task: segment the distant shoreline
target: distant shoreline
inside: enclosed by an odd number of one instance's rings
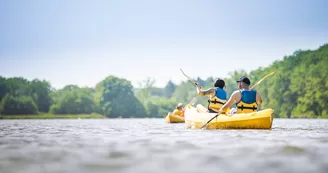
[[[106,119],[107,117],[103,115],[97,114],[76,114],[78,115],[70,114],[42,114],[38,115],[0,115],[0,119]]]

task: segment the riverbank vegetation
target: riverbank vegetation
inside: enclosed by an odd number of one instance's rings
[[[108,117],[98,114],[39,114],[37,115],[0,115],[0,119],[103,119]]]
[[[179,84],[169,81],[164,88],[158,88],[154,87],[155,81],[148,77],[139,88],[134,88],[130,81],[114,76],[109,76],[102,80],[93,88],[83,87],[79,87],[75,85],[68,85],[61,89],[53,89],[48,81],[44,80],[35,79],[31,81],[21,77],[6,78],[0,76],[0,113],[3,118],[87,118],[103,118],[101,115],[111,118],[123,117],[121,118],[162,117],[170,111],[180,102],[186,104],[194,97],[198,98],[197,102],[207,106],[207,98],[203,97],[197,97],[195,86],[187,80]],[[291,118],[328,118],[328,108],[326,105],[328,101],[328,43],[315,50],[301,50],[295,51],[293,55],[285,56],[283,60],[275,61],[269,67],[255,69],[248,73],[244,71],[232,71],[225,79],[229,96],[235,90],[237,86],[235,81],[241,76],[248,76],[254,84],[263,77],[273,71],[276,73],[265,80],[256,88],[261,94],[264,99],[261,109],[270,108],[274,108],[276,117]],[[203,88],[211,87],[216,77],[221,76],[213,76],[206,79],[199,78],[195,79]]]

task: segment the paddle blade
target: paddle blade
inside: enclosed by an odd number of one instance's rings
[[[197,97],[193,97],[191,101],[190,100],[189,105],[192,105],[193,106],[196,102],[197,101]]]
[[[190,81],[196,85],[196,82],[191,78],[185,74],[181,68],[180,69],[180,70],[184,76],[190,80]]]

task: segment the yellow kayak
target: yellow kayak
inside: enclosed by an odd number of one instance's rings
[[[228,116],[224,114],[219,115],[219,116],[211,121],[205,128],[210,129],[271,129],[272,123],[274,117],[274,113],[273,109],[265,109],[260,111],[251,113],[233,114],[232,116]],[[185,123],[187,128],[198,129],[202,127],[209,120],[217,114],[215,113],[201,112],[191,105],[187,105],[185,111]]]
[[[169,112],[165,119],[165,122],[170,123],[184,123],[185,121],[184,117],[183,117],[176,115],[172,114],[172,112]]]

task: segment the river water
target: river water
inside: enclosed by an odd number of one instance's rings
[[[281,172],[288,173],[295,172],[300,173],[317,172],[328,173],[328,120],[302,119],[274,119],[272,130],[196,130],[186,129],[183,124],[170,124],[164,123],[163,119],[108,119],[104,120],[0,120],[0,173],[72,173],[76,172],[83,173],[113,172],[118,173],[165,173],[170,172],[193,173],[202,172],[206,173],[263,172],[270,172],[274,173]]]

